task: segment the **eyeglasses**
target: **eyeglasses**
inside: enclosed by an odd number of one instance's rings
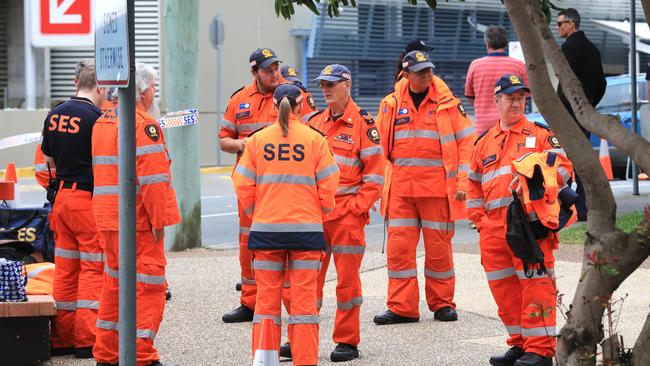
[[[322,82],[317,86],[321,89],[327,88],[330,89],[337,85],[338,84],[344,81],[345,80],[338,80],[340,81],[332,82]]]
[[[557,26],[558,28],[562,26],[564,23],[568,23],[572,21],[569,20],[565,20],[563,21],[559,21],[557,22]]]

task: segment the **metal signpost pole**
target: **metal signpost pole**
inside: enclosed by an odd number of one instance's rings
[[[634,0],[630,0],[630,5],[630,63],[631,97],[631,110],[632,132],[636,134],[638,129],[637,112],[637,71],[636,32],[636,4]],[[632,159],[633,189],[633,195],[639,196],[639,190],[638,169],[636,163]]]

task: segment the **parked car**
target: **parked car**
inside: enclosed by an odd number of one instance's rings
[[[618,76],[607,77],[607,85],[605,93],[600,103],[596,106],[596,110],[601,113],[617,115],[620,119],[622,125],[626,128],[632,130],[630,76],[628,75],[620,75]],[[618,151],[613,145],[609,144],[610,156],[615,177],[624,178],[627,160],[627,156]],[[647,88],[647,84],[644,74],[637,74],[637,108],[648,101]],[[546,124],[543,116],[539,113],[531,113],[526,115],[529,120]],[[598,150],[600,146],[600,137],[592,133],[590,141],[594,149]],[[637,120],[640,120],[640,113],[637,109]],[[635,131],[639,134],[639,128]]]

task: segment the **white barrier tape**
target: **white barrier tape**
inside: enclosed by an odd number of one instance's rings
[[[199,123],[199,113],[198,109],[190,109],[174,112],[170,112],[165,115],[158,120],[159,125],[163,128],[179,127],[197,124]]]
[[[40,131],[35,133],[29,133],[7,137],[0,140],[0,150],[38,142],[40,144],[42,137]]]

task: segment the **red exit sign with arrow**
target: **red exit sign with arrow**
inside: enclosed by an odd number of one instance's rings
[[[32,37],[32,45],[39,47],[78,46],[86,46],[93,45],[94,37],[93,28],[93,12],[95,0],[25,0],[31,1]]]

